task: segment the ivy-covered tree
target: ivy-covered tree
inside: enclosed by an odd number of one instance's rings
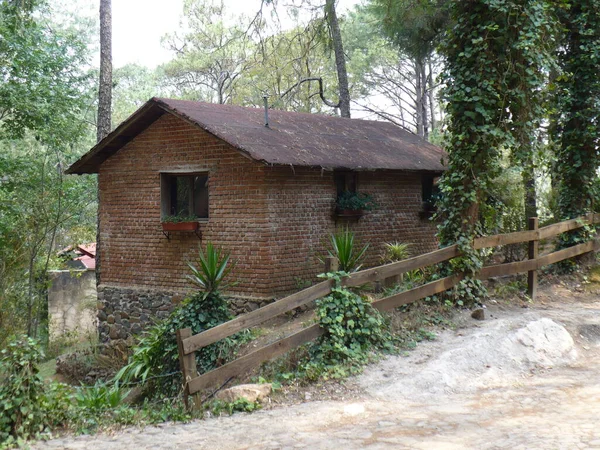
[[[556,167],[559,179],[559,196],[558,203],[560,219],[574,218],[591,211],[597,206],[599,192],[597,190],[598,170],[600,163],[600,2],[596,0],[568,1],[559,11],[560,23],[565,32],[564,38],[559,48],[558,61],[560,72],[555,81],[556,116],[553,126],[557,161]],[[562,245],[573,245],[585,236],[581,233],[574,233],[567,236]]]
[[[466,2],[457,0],[450,2],[453,26],[442,48],[447,64],[444,76],[448,118],[448,171],[442,176],[440,211],[441,223],[438,236],[442,245],[457,243],[464,255],[456,261],[454,269],[468,276],[458,288],[461,296],[468,301],[474,301],[485,292],[481,284],[472,278],[482,266],[480,254],[472,248],[472,239],[483,234],[481,215],[495,212],[486,207],[494,180],[499,176],[502,150],[514,148],[516,138],[529,141],[540,119],[537,108],[527,104],[528,99],[532,99],[540,82],[536,69],[535,45],[539,44],[544,5],[536,0],[481,0]]]

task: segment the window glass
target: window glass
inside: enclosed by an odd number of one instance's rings
[[[208,218],[209,207],[208,178],[208,174],[203,173],[201,174],[187,174],[183,175],[167,174],[162,174],[161,181],[162,185],[161,208],[163,216],[194,216],[198,218]]]
[[[198,175],[193,177],[194,201],[194,214],[198,217],[204,218],[208,216],[208,175]]]
[[[338,196],[347,191],[352,192],[357,192],[357,172],[334,172],[334,180]]]

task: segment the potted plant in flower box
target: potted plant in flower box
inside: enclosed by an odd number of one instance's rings
[[[197,217],[193,216],[173,215],[163,217],[162,221],[162,225],[163,231],[196,231],[198,228],[198,224]]]
[[[364,213],[364,211],[372,210],[376,205],[372,198],[369,194],[344,191],[338,197],[336,203],[336,214],[340,217],[361,217]]]

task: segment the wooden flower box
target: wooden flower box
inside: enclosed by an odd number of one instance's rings
[[[162,222],[163,231],[187,231],[194,232],[198,230],[199,225],[197,221],[192,221],[188,222]]]

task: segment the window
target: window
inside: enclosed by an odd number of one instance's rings
[[[439,177],[431,175],[422,175],[422,196],[423,210],[428,211],[435,211],[435,204],[437,197],[439,194],[439,189],[438,185]]]
[[[357,192],[357,172],[341,171],[335,171],[334,174],[334,180],[336,187],[338,196],[347,191],[352,192]]]
[[[201,218],[208,218],[209,209],[208,206],[209,197],[208,192],[208,173],[176,174],[163,173],[161,176],[161,209],[162,217],[169,216],[183,216]]]

